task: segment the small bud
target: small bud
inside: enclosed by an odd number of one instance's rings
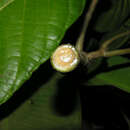
[[[75,69],[79,63],[80,60],[79,55],[77,51],[74,46],[73,46],[69,44],[65,44],[67,45],[62,45],[57,48],[51,57],[51,61],[53,68],[57,70],[57,71],[64,72],[69,72]]]

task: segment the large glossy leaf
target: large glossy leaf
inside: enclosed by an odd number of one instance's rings
[[[60,42],[69,26],[75,21],[82,12],[85,4],[85,0],[52,0],[54,1],[46,0],[16,0],[11,4],[0,12],[0,62],[1,60],[0,69],[0,104],[4,103],[25,81],[30,77],[33,71],[34,71],[43,63],[49,58],[51,54]]]
[[[75,106],[74,104],[75,100],[78,95],[75,93],[76,87],[74,88],[71,83],[67,81],[66,83],[64,82],[60,83],[63,77],[61,74],[53,74],[55,75],[49,74],[51,73],[46,70],[49,67],[44,67],[44,71],[50,73],[45,76],[42,77],[46,78],[51,77],[41,86],[40,86],[38,90],[35,90],[35,92],[30,98],[20,105],[21,106],[14,109],[17,109],[8,116],[8,117],[1,121],[0,129],[3,130],[45,130],[79,130],[81,126],[80,121],[81,123],[80,114],[80,108]],[[39,80],[36,81],[31,81],[34,79],[31,79],[28,83],[23,86],[22,90],[19,91],[17,95],[13,98],[15,102],[13,104],[12,100],[10,103],[12,104],[6,104],[2,110],[0,111],[3,116],[4,111],[5,112],[7,113],[6,108],[10,111],[15,105],[26,97],[25,95],[34,89],[33,87],[37,88],[39,83],[38,82]],[[39,78],[39,74],[36,75],[35,78]],[[20,98],[23,93],[22,99],[20,99]]]
[[[109,68],[107,72],[99,73],[101,74],[96,75],[96,77],[89,81],[90,85],[112,85],[123,90],[127,92],[130,92],[130,60],[128,59],[117,56],[115,57],[113,57],[108,60],[108,64]]]
[[[117,28],[120,27],[120,26],[126,19],[129,15],[130,11],[130,0],[109,0],[110,4],[108,10],[103,12],[101,15],[99,15],[97,22],[95,27],[97,31],[104,32],[111,31],[115,29],[119,29]],[[104,2],[105,5],[105,1],[101,1]],[[107,4],[106,6],[108,6]]]

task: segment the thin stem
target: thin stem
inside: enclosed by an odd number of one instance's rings
[[[13,0],[8,0],[1,8],[0,6],[0,11],[1,11],[6,7],[13,2],[15,1]]]
[[[104,56],[104,52],[101,50],[97,50],[97,51],[86,53],[85,53],[88,60],[95,59],[96,58],[103,57]]]
[[[84,53],[84,57],[86,57],[86,59],[90,60],[95,59],[101,57],[108,57],[122,55],[126,54],[130,54],[130,48],[126,48],[128,49],[121,49],[112,51],[108,51],[108,53],[106,50],[100,49],[96,51],[87,53],[84,52],[83,55]]]
[[[86,14],[83,26],[82,30],[78,39],[76,43],[76,47],[79,52],[83,50],[83,46],[85,35],[86,32],[90,21],[92,17],[94,11],[96,7],[96,5],[98,1],[99,0],[92,0],[92,2],[87,13]]]
[[[104,57],[108,57],[115,56],[119,55],[130,54],[130,48],[126,48],[128,49],[122,49],[111,51],[105,52]]]
[[[130,34],[130,31],[126,31],[128,32],[124,32],[117,35],[113,37],[109,40],[105,41],[101,47],[101,48],[105,50],[106,49],[107,49],[110,44],[115,40],[117,40],[117,39],[125,36]]]

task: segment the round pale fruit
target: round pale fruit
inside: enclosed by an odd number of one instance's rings
[[[60,46],[56,49],[51,57],[51,61],[53,68],[57,70],[57,71],[64,72],[69,72],[75,69],[79,63],[80,60],[79,55],[77,51],[74,46],[73,46],[70,44],[65,44],[67,45],[62,45]]]

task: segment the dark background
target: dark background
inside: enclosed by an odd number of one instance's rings
[[[73,72],[66,75],[63,79],[59,81],[59,86],[64,86],[63,88],[59,87],[58,92],[58,97],[56,100],[56,111],[62,115],[67,115],[71,113],[75,108],[77,92],[78,93],[80,94],[81,105],[82,109],[82,124],[83,130],[112,130],[110,129],[119,130],[126,130],[130,129],[130,120],[128,124],[128,122],[130,115],[130,94],[127,93],[112,86],[91,86],[83,85],[82,83],[86,81],[91,77],[97,73],[99,73],[109,68],[107,68],[106,60],[104,59],[102,63],[97,69],[95,72],[90,75],[87,74],[87,69],[85,72],[83,67],[80,71],[78,69]],[[27,99],[32,96],[32,94],[36,92],[44,82],[47,82],[50,76],[54,74],[55,72],[50,65],[50,64],[49,60],[43,65],[41,65],[41,66],[33,75],[30,80],[25,83],[14,95],[7,103],[3,104],[0,108],[0,116],[1,120],[9,115]],[[99,1],[98,5],[95,12],[88,29],[86,36],[85,43],[89,43],[90,39],[94,37],[96,40],[100,41],[100,40],[104,34],[105,33],[100,33],[95,31],[93,27],[99,14],[103,12],[103,11],[107,11],[111,6],[111,4],[109,0],[105,0],[105,2]],[[74,45],[79,35],[83,22],[85,14],[85,13],[88,9],[89,4],[88,3],[83,14],[70,28],[66,33],[65,37],[62,41],[62,43],[70,43]],[[85,44],[84,49],[86,51],[91,51],[95,50],[99,47],[98,43],[93,45],[89,45],[89,49]],[[66,91],[68,91],[66,87],[70,87],[69,88],[68,97],[64,99],[64,95]],[[46,75],[43,81],[43,70]],[[69,105],[68,109],[64,109],[66,105]],[[23,87],[25,86],[38,86],[36,87]],[[65,102],[64,106],[63,103],[61,106],[61,102]],[[129,58],[129,55],[125,56]],[[123,66],[119,66],[119,68],[121,67],[125,67]],[[90,3],[91,0],[87,2]],[[76,88],[74,92],[74,87]]]

